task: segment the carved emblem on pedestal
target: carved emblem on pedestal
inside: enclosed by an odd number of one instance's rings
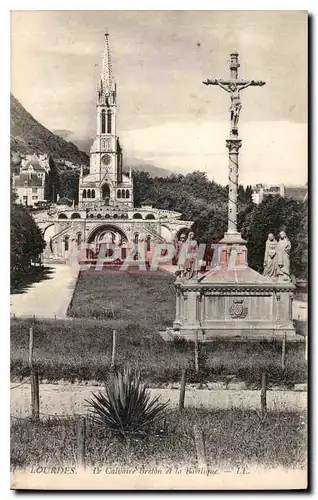
[[[236,318],[240,318],[242,319],[246,317],[248,312],[248,308],[243,306],[244,299],[242,298],[236,298],[238,299],[233,299],[233,301],[229,309],[230,316],[234,319]]]

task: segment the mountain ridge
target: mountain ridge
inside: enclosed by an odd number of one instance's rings
[[[11,93],[10,98],[11,137],[10,143],[12,152],[23,154],[42,154],[46,153],[51,155],[56,159],[62,159],[70,161],[76,164],[89,164],[89,158],[86,152],[80,151],[76,145],[56,135],[35,119]]]
[[[12,154],[50,154],[55,159],[60,159],[70,161],[75,164],[89,165],[89,149],[93,139],[89,138],[85,140],[73,138],[73,131],[62,129],[51,131],[33,117],[24,107],[13,94],[10,94],[11,141],[11,150]],[[124,157],[124,169],[127,171],[130,167],[135,170],[147,172],[153,177],[167,177],[171,175],[171,171],[156,166],[151,163],[135,158]]]

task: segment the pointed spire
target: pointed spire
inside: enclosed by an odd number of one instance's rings
[[[113,75],[109,43],[108,37],[109,37],[107,29],[105,33],[104,50],[102,63],[101,74],[101,86],[104,93],[108,94],[115,89],[115,84]]]

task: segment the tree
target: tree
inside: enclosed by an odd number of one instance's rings
[[[12,286],[16,286],[30,270],[31,262],[37,259],[44,249],[46,244],[43,238],[41,230],[39,229],[30,213],[21,205],[12,202],[11,207],[10,248],[11,280]]]
[[[49,173],[46,175],[44,193],[44,198],[48,201],[55,203],[57,199],[57,195],[59,190],[59,174],[57,166],[56,166],[52,157],[49,157]]]
[[[78,204],[78,200],[79,194],[78,190],[79,186],[79,172],[72,170],[66,170],[59,173],[59,194],[60,198],[66,198],[74,200],[76,206]]]
[[[306,199],[302,204],[300,211],[300,227],[295,239],[294,260],[294,264],[296,269],[295,273],[297,277],[307,279],[308,269],[308,200]]]
[[[263,262],[266,240],[269,232],[272,232],[276,238],[281,230],[286,231],[287,235],[291,242],[292,247],[291,254],[291,273],[298,276],[299,272],[299,251],[297,251],[297,240],[301,227],[301,221],[302,213],[301,209],[302,203],[297,201],[276,196],[267,196],[260,205],[254,207],[242,225],[242,236],[248,240],[247,249],[248,247],[248,260],[250,267],[259,272],[263,272]]]

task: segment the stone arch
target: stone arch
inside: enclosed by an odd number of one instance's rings
[[[117,198],[120,199],[121,197],[121,191],[119,188],[117,191]]]
[[[89,243],[93,243],[98,236],[99,235],[103,232],[107,232],[106,231],[118,233],[121,237],[123,241],[128,242],[128,238],[126,234],[121,228],[114,224],[109,223],[105,223],[97,226],[91,230],[87,237],[87,242]]]
[[[149,235],[147,235],[146,240],[146,250],[148,253],[151,249],[151,236]]]
[[[112,113],[110,109],[108,109],[107,112],[107,133],[110,134],[112,133]]]
[[[67,234],[64,238],[64,250],[65,252],[69,250],[69,241],[70,239],[68,235]]]
[[[82,198],[86,198],[87,192],[86,194],[86,189],[84,189],[82,193]]]
[[[66,214],[65,213],[61,213],[58,215],[58,219],[67,219],[68,218]]]
[[[102,134],[106,133],[106,112],[104,108],[101,113],[101,132]]]
[[[134,244],[137,245],[139,241],[139,233],[134,233]]]
[[[108,199],[109,201],[110,197],[110,188],[108,184],[106,182],[104,185],[103,183],[102,190],[102,198],[106,200]]]
[[[76,213],[72,213],[71,218],[72,219],[80,219],[81,217],[81,215],[79,213],[75,212]]]
[[[82,234],[79,232],[76,237],[77,247],[79,250],[82,242]]]
[[[145,219],[150,220],[150,219],[152,220],[156,219],[155,218],[154,214],[150,213],[146,215],[145,218]]]
[[[53,253],[52,237],[53,238],[55,234],[55,225],[53,224],[49,224],[51,225],[46,226],[43,232],[43,237],[46,243],[45,253],[47,253],[49,252]]]
[[[126,189],[126,198],[130,198],[130,194],[129,189]]]
[[[95,189],[92,189],[91,196],[91,198],[95,198],[96,194],[95,196]]]
[[[91,198],[91,191],[89,188],[87,191],[87,198]]]
[[[124,198],[125,198],[125,189],[122,189],[121,192],[121,197]]]
[[[142,215],[139,213],[134,213],[133,215],[133,219],[143,219]]]

